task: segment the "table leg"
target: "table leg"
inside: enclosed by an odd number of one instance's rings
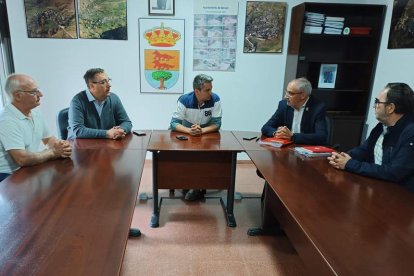
[[[159,227],[159,216],[158,195],[158,156],[159,152],[154,150],[152,155],[153,157],[153,213],[151,219],[150,226],[153,228]]]
[[[230,183],[231,181],[229,188],[227,192],[227,201],[225,204],[222,198],[221,201],[226,213],[227,223],[229,227],[235,227],[237,226],[233,211],[234,207],[234,203],[235,183],[236,174],[237,158],[237,152],[233,152],[232,154],[231,169],[231,178]]]
[[[283,235],[284,233],[279,224],[279,223],[272,213],[272,208],[271,203],[275,201],[276,196],[272,190],[267,182],[265,182],[264,188],[261,201],[261,207],[262,225],[259,227],[249,228],[247,232],[248,236],[274,235]]]

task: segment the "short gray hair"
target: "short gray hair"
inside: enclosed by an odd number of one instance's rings
[[[104,69],[100,68],[92,68],[88,70],[87,70],[83,77],[87,86],[89,87],[89,82],[93,81],[96,75],[100,73],[105,73]]]
[[[13,73],[8,76],[6,80],[5,87],[6,94],[11,98],[9,99],[13,99],[13,92],[17,91],[17,90],[21,89],[21,84],[22,86],[21,79],[22,77],[26,75],[21,74],[17,74]]]
[[[203,87],[205,83],[211,83],[213,80],[214,79],[210,76],[203,74],[199,74],[194,78],[193,85],[193,89],[201,90]]]
[[[303,92],[309,96],[311,95],[312,90],[312,86],[309,80],[304,77],[300,77],[302,78],[295,79],[294,81],[298,90],[301,92]]]

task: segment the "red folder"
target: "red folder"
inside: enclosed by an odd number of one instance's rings
[[[335,151],[336,150],[323,146],[301,146],[301,148],[305,149],[305,150],[310,152],[313,153],[331,153]]]
[[[289,140],[272,137],[268,138],[267,138],[259,140],[258,143],[262,145],[268,145],[279,148],[285,146],[292,144],[293,142]]]

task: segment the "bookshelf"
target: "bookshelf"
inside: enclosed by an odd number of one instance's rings
[[[288,52],[285,79],[285,87],[291,79],[306,76],[312,84],[313,89],[312,94],[317,98],[325,103],[327,107],[327,114],[331,122],[331,130],[329,140],[330,144],[340,144],[340,150],[347,150],[358,145],[361,139],[368,111],[371,106],[369,102],[372,89],[386,9],[385,5],[310,3],[306,2],[292,8]],[[328,17],[338,18],[343,24],[338,34],[328,34],[324,33],[325,28],[310,28],[317,33],[307,33],[309,29],[309,13],[316,13]],[[321,66],[333,64],[336,69],[334,83],[324,87],[320,83]],[[344,32],[350,34],[343,34],[343,27],[348,29]],[[330,85],[334,88],[324,88]]]

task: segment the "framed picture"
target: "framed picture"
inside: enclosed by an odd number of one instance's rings
[[[175,13],[175,0],[148,0],[149,2],[149,15],[162,15],[173,16]]]
[[[182,94],[184,91],[184,50],[185,44],[184,39],[185,27],[185,23],[183,19],[149,18],[139,18],[139,48],[140,63],[140,93],[147,93],[170,94]]]
[[[392,16],[389,35],[388,45],[388,49],[409,48],[414,48],[414,6],[412,1],[402,0],[394,0]]]
[[[29,38],[57,38],[74,39],[78,38],[75,11],[75,0],[51,1],[24,0],[24,2],[26,17],[27,32]]]
[[[252,1],[251,1],[247,1],[246,8],[246,17],[243,53],[282,53],[285,24],[286,6],[285,2]]]
[[[123,40],[127,40],[127,0],[121,0],[113,1],[117,4],[109,4],[110,1],[97,1],[93,2],[88,0],[77,0],[78,4],[78,11],[79,37],[87,39],[100,39]]]
[[[234,72],[236,64],[236,57],[238,14],[238,1],[199,0],[194,2],[194,13],[193,58],[193,71],[221,71]]]
[[[337,71],[338,64],[321,64],[319,79],[318,84],[318,88],[335,88],[335,84]]]

